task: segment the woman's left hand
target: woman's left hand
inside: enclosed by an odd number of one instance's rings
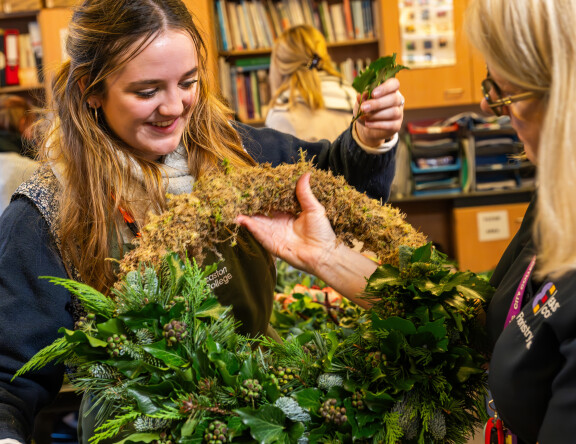
[[[369,146],[376,147],[380,146],[385,140],[390,139],[400,130],[403,122],[404,102],[404,98],[400,91],[400,82],[395,78],[390,78],[372,91],[372,97],[369,99],[364,99],[360,106],[362,114],[355,122],[355,125],[358,136],[363,143]],[[355,116],[358,112],[358,104],[355,108]]]
[[[318,264],[329,263],[336,246],[336,236],[326,215],[325,209],[315,197],[310,187],[310,173],[305,173],[298,181],[296,185],[296,194],[302,209],[298,217],[282,213],[277,213],[270,217],[262,215],[255,215],[251,217],[243,215],[238,216],[236,222],[246,227],[263,246],[273,255],[279,257],[298,269],[317,275],[318,271]]]

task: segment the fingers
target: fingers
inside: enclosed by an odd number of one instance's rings
[[[362,114],[360,118],[365,125],[369,128],[392,131],[396,132],[400,129],[403,117],[404,98],[399,89],[400,84],[397,79],[391,78],[373,90],[371,98],[364,101],[361,105]]]
[[[390,78],[383,83],[376,87],[372,92],[372,98],[380,98],[385,96],[392,95],[399,91],[400,87],[400,82],[395,78]]]

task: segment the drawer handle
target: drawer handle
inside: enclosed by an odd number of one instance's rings
[[[464,91],[464,88],[451,88],[445,90],[445,96],[459,96],[463,95]]]

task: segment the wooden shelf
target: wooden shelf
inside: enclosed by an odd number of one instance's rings
[[[256,49],[237,50],[227,51],[219,51],[218,55],[225,57],[237,57],[267,54],[271,53],[272,48],[260,48]],[[328,48],[343,48],[355,46],[374,44],[378,44],[379,42],[378,38],[372,38],[370,39],[361,39],[349,40],[337,42],[328,42],[327,45]]]
[[[457,193],[434,194],[426,195],[412,195],[399,197],[395,196],[391,196],[389,200],[390,203],[414,202],[442,200],[464,201],[468,199],[471,200],[492,200],[496,202],[508,197],[508,198],[516,196],[522,199],[526,195],[534,192],[534,186],[527,186],[525,187],[511,188],[499,190],[481,191],[476,191]]]
[[[8,93],[6,94],[14,93],[31,91],[42,90],[45,88],[42,84],[37,84],[39,85],[25,86],[20,85],[10,86],[0,87],[0,92],[1,94]]]
[[[38,10],[32,10],[28,11],[19,11],[10,13],[6,13],[0,12],[0,20],[8,20],[24,18],[34,17],[38,15],[40,11]]]

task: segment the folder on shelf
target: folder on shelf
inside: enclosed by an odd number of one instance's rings
[[[19,31],[15,29],[4,29],[4,42],[6,59],[5,76],[5,84],[8,86],[20,84],[18,75],[19,67]]]
[[[461,192],[464,184],[462,166],[462,150],[459,137],[459,127],[457,123],[445,126],[435,121],[421,121],[417,122],[408,122],[407,127],[407,142],[410,154],[410,168],[412,175],[414,194],[432,194]]]

